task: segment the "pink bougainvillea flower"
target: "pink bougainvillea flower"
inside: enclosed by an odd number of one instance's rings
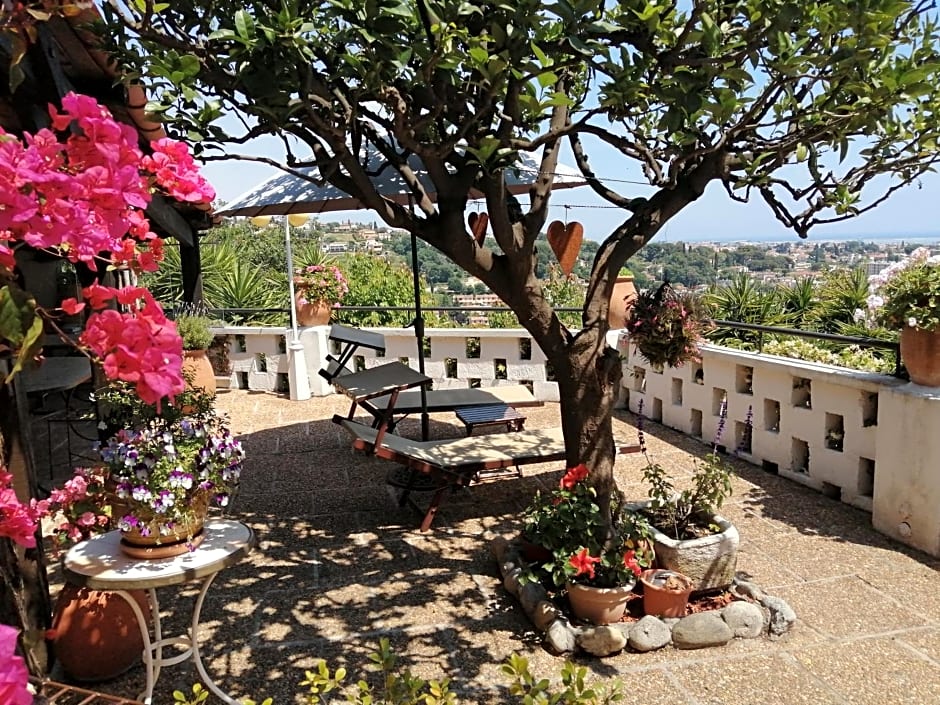
[[[0,623],[0,703],[7,705],[32,705],[33,697],[27,686],[29,674],[24,661],[16,652],[18,631],[14,628]]]
[[[21,546],[33,549],[36,545],[36,522],[30,507],[21,503],[12,487],[12,476],[0,467],[0,537],[8,537]]]
[[[589,471],[586,465],[582,463],[574,467],[567,470],[560,482],[560,486],[564,489],[573,489],[577,483],[584,479],[588,476]]]
[[[67,315],[75,315],[82,311],[85,307],[85,303],[77,301],[77,299],[73,298],[66,298],[61,302],[60,307]]]
[[[601,562],[601,558],[591,556],[587,548],[583,548],[569,559],[569,564],[576,569],[576,576],[587,574],[589,579],[595,578],[595,565]]]

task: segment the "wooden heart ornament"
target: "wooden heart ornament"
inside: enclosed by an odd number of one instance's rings
[[[547,232],[547,239],[560,265],[561,270],[567,275],[571,274],[578,257],[584,234],[583,226],[578,222],[574,221],[566,225],[561,221],[556,220],[550,223]]]
[[[488,217],[487,213],[479,213],[473,212],[469,214],[467,221],[472,234],[478,245],[482,245],[485,238],[488,221]]]

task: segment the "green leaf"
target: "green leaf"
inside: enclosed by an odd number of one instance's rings
[[[240,10],[235,13],[235,25],[237,33],[244,39],[251,39],[254,35],[255,31],[254,22],[250,14],[244,10]]]
[[[27,292],[12,284],[0,288],[0,347],[9,347],[16,356],[16,361],[5,381],[9,382],[17,371],[22,369],[24,364],[35,357],[41,349],[41,338],[43,327],[42,318],[37,314],[35,299]]]

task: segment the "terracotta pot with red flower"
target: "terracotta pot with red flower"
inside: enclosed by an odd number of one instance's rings
[[[641,515],[628,509],[619,493],[612,493],[609,504],[611,515],[610,522],[604,520],[596,489],[589,484],[589,469],[580,465],[568,470],[560,481],[559,488],[544,496],[539,493],[525,513],[525,536],[537,542],[550,553],[551,559],[530,566],[529,577],[552,583],[558,588],[566,589],[573,613],[578,618],[598,624],[617,622],[622,616],[639,574],[652,563],[653,556],[647,523]]]

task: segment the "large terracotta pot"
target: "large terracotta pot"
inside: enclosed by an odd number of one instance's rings
[[[940,386],[940,329],[932,330],[923,330],[918,328],[904,327],[901,332],[900,336],[901,356],[912,382],[926,386],[936,387]]]
[[[205,350],[184,350],[182,369],[188,390],[201,388],[207,393],[213,396],[216,392],[216,384],[215,375]]]
[[[131,607],[124,598],[112,592],[91,590],[66,583],[59,596],[53,614],[53,642],[57,658],[66,674],[72,679],[84,682],[96,682],[111,679],[123,673],[140,661],[143,650],[143,640],[137,620]],[[130,591],[146,618],[150,619],[150,609],[146,590]]]
[[[625,328],[628,315],[637,295],[633,276],[618,276],[611,296],[608,319],[610,329],[617,330]]]
[[[691,578],[674,571],[661,569],[645,570],[640,577],[640,581],[643,586],[643,607],[645,615],[679,618],[685,616],[689,597],[693,588]]]
[[[328,325],[333,308],[328,302],[310,302],[301,304],[299,295],[295,301],[297,321],[298,325],[303,326],[321,326]]]
[[[569,602],[573,612],[577,617],[591,622],[596,625],[604,625],[618,622],[622,618],[627,604],[633,596],[633,585],[604,588],[595,587],[572,583],[567,584]]]

